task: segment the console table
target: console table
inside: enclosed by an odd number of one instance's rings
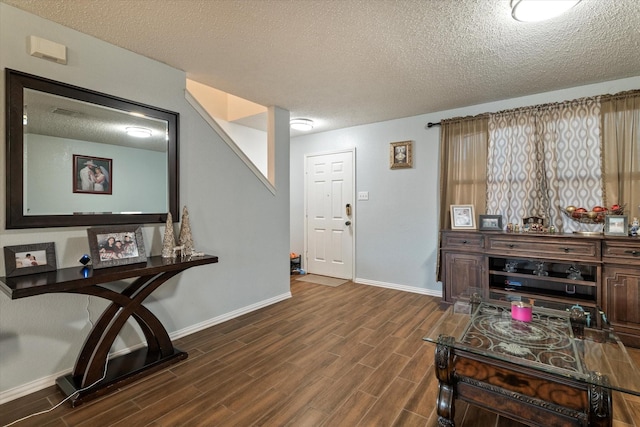
[[[56,384],[66,396],[75,395],[71,399],[72,407],[107,393],[186,358],[188,354],[174,347],[167,331],[158,318],[141,304],[156,289],[172,277],[189,268],[218,262],[218,257],[206,255],[202,257],[164,258],[157,256],[148,258],[147,262],[95,270],[90,267],[76,267],[60,269],[55,271],[10,278],[0,277],[0,289],[12,299],[52,293],[73,293],[95,296],[112,301],[94,325],[81,349],[72,373],[57,379]],[[135,319],[144,334],[147,345],[130,353],[108,360],[110,348],[129,318]],[[119,292],[101,285],[132,278],[136,278]]]
[[[611,392],[615,391],[640,396],[640,371],[628,355],[623,345],[611,329],[578,328],[576,334],[568,312],[534,307],[532,321],[528,323],[512,319],[509,306],[499,302],[471,303],[468,312],[449,307],[424,339],[436,344],[434,366],[439,385],[437,408],[440,426],[454,427],[455,399],[463,400],[531,426],[550,427],[556,426],[595,427],[611,427],[613,418]]]

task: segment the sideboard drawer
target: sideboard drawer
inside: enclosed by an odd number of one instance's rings
[[[603,242],[603,260],[606,262],[622,263],[627,264],[640,265],[640,239],[632,238],[623,238],[619,239],[608,239]]]
[[[517,256],[526,256],[542,258],[555,258],[568,260],[591,261],[600,261],[600,241],[592,240],[562,239],[555,240],[547,239],[542,240],[534,237],[524,238],[519,236],[515,238],[500,236],[489,237],[487,248],[487,252]]]
[[[443,232],[442,237],[441,248],[448,250],[462,250],[474,252],[479,252],[484,250],[484,235],[477,233],[472,233],[461,231],[449,231],[447,232]]]

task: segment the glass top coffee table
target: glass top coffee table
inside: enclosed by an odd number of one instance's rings
[[[611,390],[640,396],[640,371],[612,330],[607,328],[593,329],[580,322],[572,322],[568,312],[534,307],[530,323],[512,319],[511,305],[499,303],[479,302],[467,305],[468,313],[461,312],[450,306],[424,339],[436,344],[434,370],[439,381],[437,408],[440,426],[454,426],[455,399],[460,399],[529,425],[549,426],[612,426]]]

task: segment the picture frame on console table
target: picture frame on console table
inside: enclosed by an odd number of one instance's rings
[[[610,236],[628,236],[628,220],[627,216],[623,215],[606,215],[605,217],[604,234]]]
[[[450,205],[451,223],[451,229],[456,230],[474,230],[477,228],[475,219],[474,206],[472,205]]]
[[[502,231],[502,215],[479,215],[479,230],[486,231]]]
[[[44,272],[53,271],[57,270],[55,246],[54,242],[6,246],[4,248],[6,277],[12,277]]]
[[[142,233],[142,227],[134,225],[125,225],[123,226],[97,227],[87,229],[89,245],[93,268],[97,269],[146,262],[147,258]]]

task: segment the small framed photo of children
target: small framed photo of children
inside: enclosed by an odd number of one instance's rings
[[[502,231],[502,215],[479,215],[479,229],[486,231]]]
[[[477,226],[475,221],[474,206],[472,205],[450,205],[451,221],[451,228],[454,230],[458,229],[475,230]]]
[[[55,242],[48,242],[46,243],[30,244],[4,247],[6,277],[12,277],[51,271],[55,271],[57,267],[56,261]]]
[[[73,193],[104,194],[112,195],[112,159],[73,154]]]
[[[94,269],[138,263],[142,262],[146,262],[147,258],[140,226],[113,226],[111,227],[105,227],[91,228],[87,230],[92,261]]]

